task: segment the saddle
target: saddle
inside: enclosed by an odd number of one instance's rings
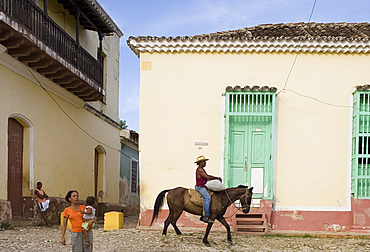
[[[194,189],[189,188],[188,191],[190,197],[190,201],[194,204],[198,206],[203,207],[203,199],[201,195]],[[212,198],[213,192],[213,191],[208,190],[209,193]]]

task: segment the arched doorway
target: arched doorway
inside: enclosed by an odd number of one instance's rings
[[[104,195],[105,191],[105,153],[106,153],[103,147],[98,145],[95,149],[94,162],[94,197],[96,198],[97,202],[103,202]]]
[[[12,211],[12,216],[22,216],[22,189],[23,167],[23,126],[16,120],[12,118],[8,118],[8,183],[7,187],[8,193],[8,199],[11,203]]]
[[[24,199],[32,199],[34,184],[34,173],[33,142],[33,126],[30,120],[21,114],[11,114],[8,118],[8,159],[7,192],[7,198],[10,202],[12,207],[12,216],[24,216],[25,214],[23,207],[25,203]]]

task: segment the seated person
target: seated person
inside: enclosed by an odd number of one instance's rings
[[[203,156],[199,156],[196,162],[195,162],[198,166],[196,170],[196,183],[195,190],[200,193],[203,198],[204,211],[205,215],[204,217],[201,217],[201,220],[207,223],[212,223],[213,221],[209,219],[210,211],[211,198],[205,185],[208,180],[212,180],[217,179],[222,182],[222,178],[213,176],[207,174],[204,168],[206,165],[206,161],[210,160],[208,159],[207,159]]]
[[[57,200],[55,199],[50,199],[48,195],[42,189],[42,182],[37,182],[37,189],[35,189],[35,194],[37,201],[37,203],[41,211],[41,214],[47,226],[51,225],[49,223],[46,215],[45,212],[49,207],[49,206],[51,203],[55,204],[58,214],[59,212],[57,202]]]

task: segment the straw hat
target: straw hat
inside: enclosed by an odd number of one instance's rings
[[[198,157],[197,156],[197,161],[194,162],[197,163],[197,164],[203,161],[207,161],[210,159],[204,158],[206,157],[202,155]]]

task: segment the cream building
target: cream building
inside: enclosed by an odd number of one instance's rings
[[[369,107],[370,58],[369,53],[370,24],[332,24],[301,23],[297,24],[262,25],[238,30],[183,37],[131,37],[128,41],[129,46],[140,59],[141,68],[140,107],[141,225],[149,225],[155,198],[161,190],[181,186],[193,188],[195,183],[195,158],[202,154],[210,159],[206,167],[207,173],[222,177],[226,186],[231,187],[244,184],[254,187],[254,212],[264,212],[272,229],[307,230],[330,230],[339,226],[341,230],[369,229],[370,183]],[[198,221],[190,221],[189,215],[184,215],[179,219],[186,225],[197,225]]]
[[[42,181],[44,190],[52,197],[64,198],[67,192],[72,189],[79,191],[81,201],[91,195],[96,196],[99,202],[119,203],[120,129],[118,116],[119,60],[119,48],[120,38],[123,34],[96,0],[83,0],[73,5],[68,1],[36,1],[0,0],[0,74],[1,78],[0,141],[0,201],[2,208],[0,220],[8,219],[12,216],[32,217],[34,206],[32,198],[37,181]]]

